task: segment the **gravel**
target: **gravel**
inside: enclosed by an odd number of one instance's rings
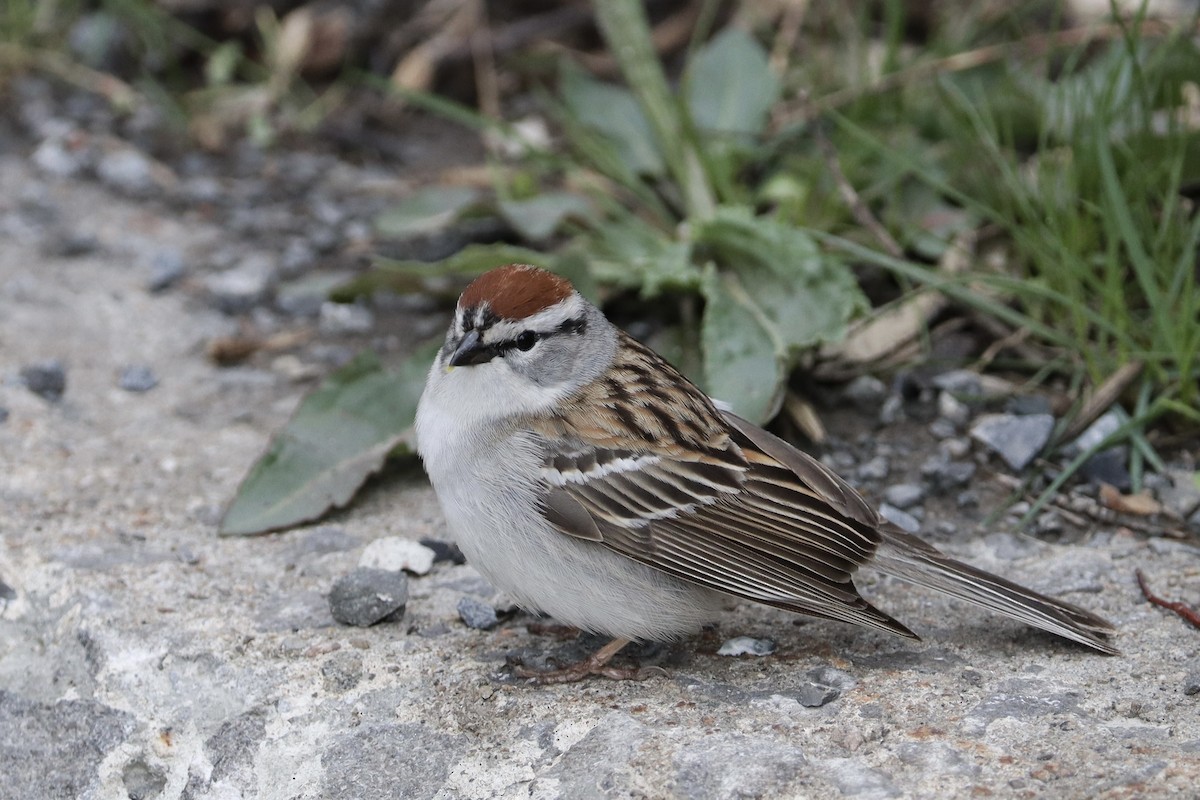
[[[329,606],[334,619],[343,624],[364,627],[387,621],[396,621],[403,616],[408,596],[408,579],[404,572],[360,567],[337,579],[329,594]]]
[[[28,364],[20,369],[20,377],[23,384],[30,391],[48,401],[55,402],[61,399],[66,389],[66,370],[62,362],[58,360],[45,360]]]
[[[123,367],[119,373],[117,383],[119,388],[132,393],[143,393],[149,391],[158,385],[158,378],[152,367],[136,364]]]
[[[458,602],[456,608],[459,617],[467,627],[480,630],[491,630],[499,624],[498,616],[494,607],[472,596],[463,596]]]

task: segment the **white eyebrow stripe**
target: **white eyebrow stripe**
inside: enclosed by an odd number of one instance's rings
[[[540,333],[552,332],[567,322],[582,318],[586,312],[583,299],[578,293],[574,293],[562,301],[522,320],[496,320],[484,331],[483,340],[491,343],[513,339],[525,330],[533,330]]]

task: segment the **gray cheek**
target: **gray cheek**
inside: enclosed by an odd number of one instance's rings
[[[572,342],[567,338],[546,338],[527,354],[511,351],[506,360],[514,371],[540,386],[556,386],[568,381],[579,373],[579,348],[570,346]]]

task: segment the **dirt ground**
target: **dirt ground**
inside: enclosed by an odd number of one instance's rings
[[[13,148],[0,160],[0,501],[0,798],[188,798],[925,797],[1152,797],[1194,794],[1200,780],[1200,633],[1142,599],[1133,577],[1137,567],[1156,579],[1158,591],[1195,601],[1198,547],[1097,526],[1066,547],[1014,534],[1006,523],[979,528],[989,509],[931,500],[924,530],[962,558],[1087,606],[1119,625],[1122,656],[1104,657],[895,582],[866,581],[874,601],[925,637],[920,643],[742,604],[702,638],[641,652],[666,673],[640,684],[603,681],[548,688],[526,686],[504,670],[507,656],[571,658],[588,645],[517,615],[488,631],[466,628],[455,608],[464,595],[503,605],[469,565],[440,564],[412,582],[402,620],[359,630],[334,623],[326,597],[334,580],[355,567],[366,544],[382,536],[448,538],[432,492],[422,478],[397,470],[375,481],[352,509],[290,532],[251,538],[218,538],[215,524],[242,477],[318,375],[364,343],[394,356],[443,323],[440,313],[410,302],[375,308],[371,330],[349,337],[333,323],[299,350],[259,355],[244,366],[218,367],[204,353],[211,339],[238,332],[241,318],[214,303],[209,277],[258,257],[278,266],[286,236],[256,233],[264,215],[287,229],[290,207],[245,203],[259,215],[239,227],[238,214],[213,212],[241,185],[196,176],[140,199],[87,176],[55,177],[34,165],[32,149]],[[344,253],[378,200],[403,193],[403,179],[368,168],[323,161],[305,192],[329,189]],[[61,400],[48,401],[23,385],[23,366],[58,359],[67,379]],[[720,641],[739,634],[776,641],[773,656],[717,656]],[[258,332],[322,324],[258,308],[248,316]],[[937,444],[932,439],[907,444],[889,481],[902,480]],[[158,385],[138,394],[118,387],[126,365],[151,367]],[[186,266],[177,284],[155,293],[146,284],[173,257]],[[983,470],[974,481],[984,498],[992,496]]]

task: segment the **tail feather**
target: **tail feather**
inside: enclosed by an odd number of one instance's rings
[[[952,559],[921,540],[897,530],[883,529],[884,538],[870,566],[905,581],[940,591],[1090,647],[1107,654],[1118,654],[1119,650],[1107,640],[1116,632],[1114,627],[1104,619],[1078,606],[1048,597],[980,569]]]

